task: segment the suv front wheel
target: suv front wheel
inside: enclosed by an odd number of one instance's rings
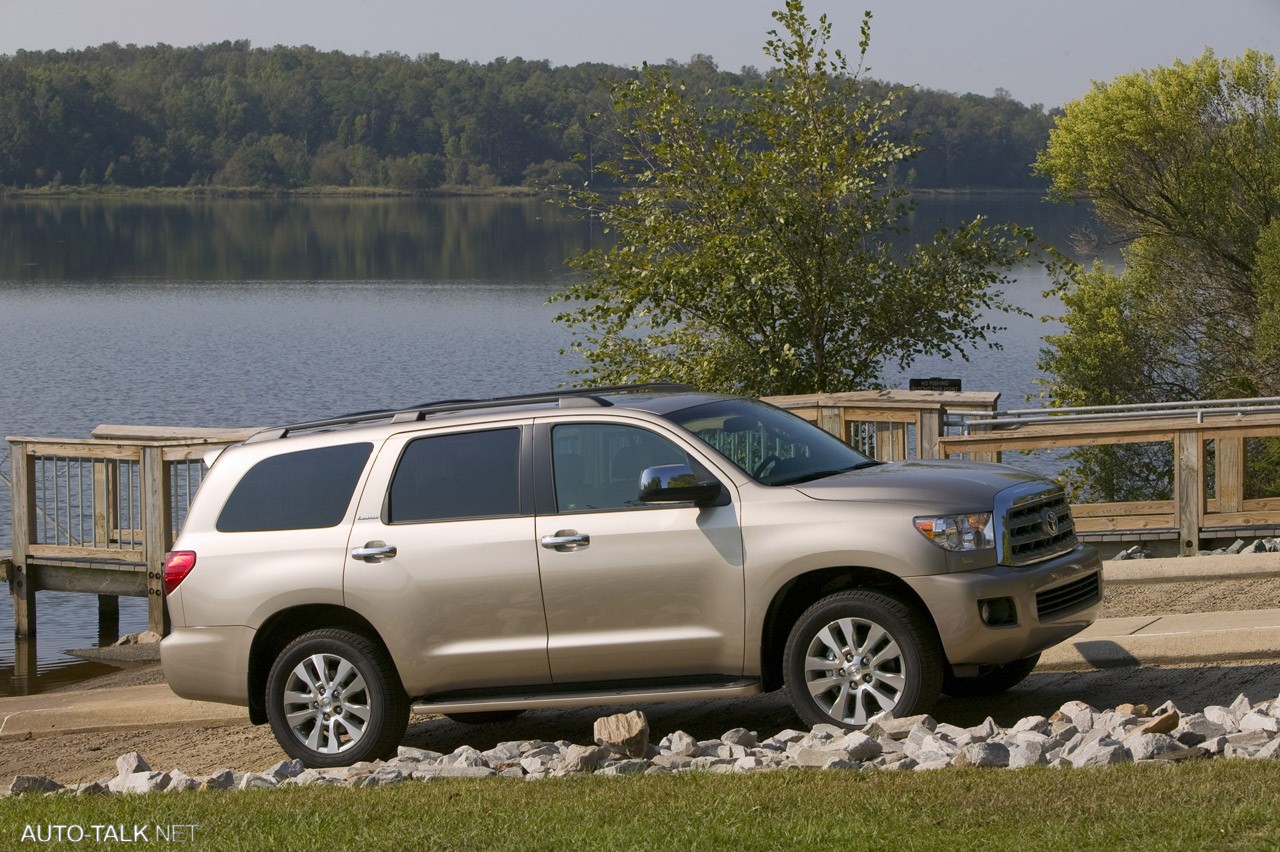
[[[792,628],[784,651],[784,674],[793,705],[801,719],[809,725],[834,724],[847,728],[862,727],[875,715],[886,711],[896,718],[928,712],[940,693],[943,666],[941,650],[931,629],[913,608],[893,597],[866,589],[832,594],[817,601],[804,612]]]
[[[404,736],[409,717],[409,702],[387,655],[378,644],[358,634],[340,629],[323,629],[301,635],[277,656],[267,680],[267,711],[272,731],[283,750],[312,768],[333,767],[391,756]]]

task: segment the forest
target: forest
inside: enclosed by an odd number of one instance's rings
[[[607,188],[610,178],[594,168],[617,138],[608,125],[610,85],[637,72],[605,63],[553,67],[548,61],[500,58],[483,64],[443,59],[438,55],[356,55],[298,47],[254,48],[246,40],[189,47],[106,44],[85,50],[25,52],[0,57],[0,187],[31,189],[73,186],[306,188],[311,187],[381,187],[410,193],[445,187],[481,190],[510,186],[537,188],[566,183]],[[987,96],[898,87],[874,80],[864,85],[866,97],[880,97],[897,88],[895,132],[924,146],[923,152],[891,177],[900,185],[924,189],[1045,189],[1047,182],[1031,173],[1031,165],[1045,144],[1057,112],[1018,103],[1001,90]],[[687,62],[667,61],[671,75],[712,99],[733,99],[737,91],[767,84],[767,73],[750,67],[734,72],[720,70],[710,56],[696,55]]]

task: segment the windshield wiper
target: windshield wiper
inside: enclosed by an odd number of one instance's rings
[[[866,460],[844,468],[804,473],[797,476],[769,483],[773,485],[788,485],[799,484],[847,472],[880,465],[882,462],[871,460]]]

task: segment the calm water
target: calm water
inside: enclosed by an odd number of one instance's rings
[[[567,380],[574,361],[557,353],[570,342],[546,299],[566,285],[563,258],[601,241],[601,235],[544,202],[451,199],[167,202],[0,202],[0,316],[5,337],[0,372],[0,428],[4,434],[76,438],[101,423],[219,426],[265,425],[444,398],[497,395],[553,387]],[[1035,267],[1020,270],[1009,298],[1036,316],[1008,318],[1002,352],[979,352],[969,360],[920,362],[909,375],[961,377],[967,390],[999,390],[1005,405],[1016,405],[1033,389],[1040,338],[1057,327],[1038,318],[1058,309],[1040,296],[1048,282]],[[95,597],[41,591],[36,656],[39,674],[29,691],[101,671],[61,653],[98,644]],[[996,196],[922,201],[915,215],[917,229],[955,223],[978,214],[1032,226],[1048,243],[1069,249],[1069,236],[1092,225],[1088,211]],[[0,595],[0,695],[9,692],[13,652],[11,599]],[[145,600],[121,598],[120,632],[146,629]],[[8,487],[0,483],[0,551],[10,542]]]

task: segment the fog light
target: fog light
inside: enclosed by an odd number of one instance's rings
[[[1017,621],[1016,607],[1012,598],[1007,597],[979,601],[979,610],[982,621],[989,626],[994,627],[1016,625]]]

